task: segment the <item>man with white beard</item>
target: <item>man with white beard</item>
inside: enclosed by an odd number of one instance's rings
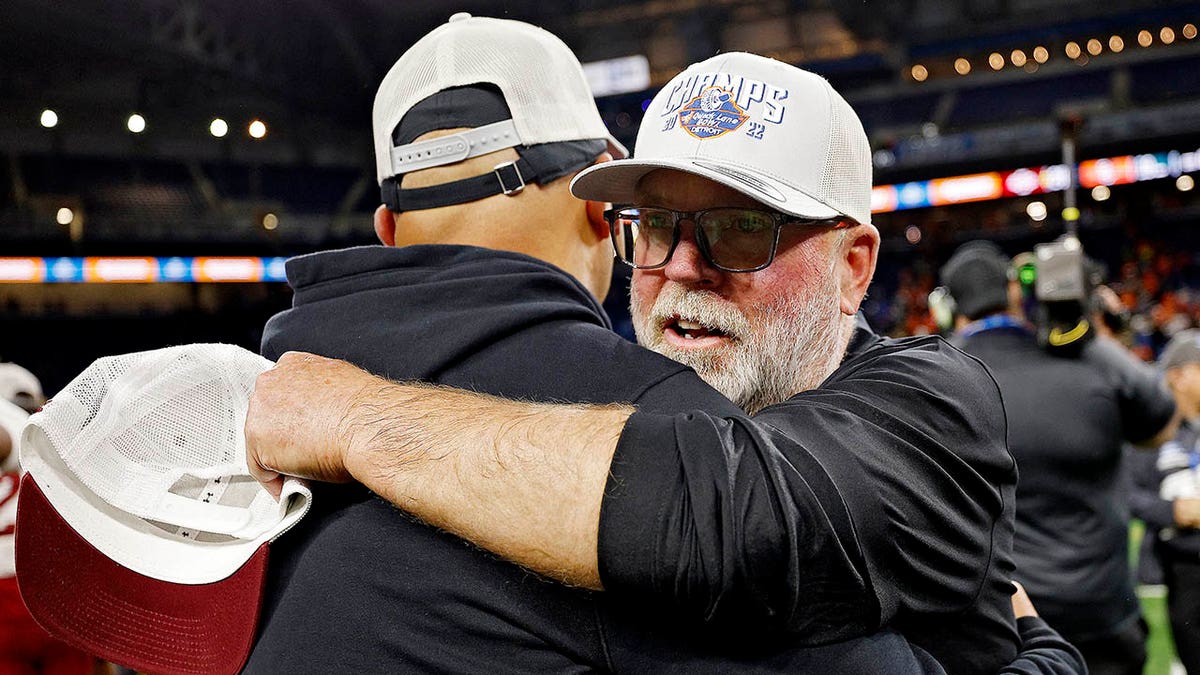
[[[836,302],[832,264],[811,288],[800,289],[802,295],[781,297],[777,303],[754,310],[750,317],[714,291],[692,290],[682,285],[665,285],[648,309],[642,292],[631,294],[631,314],[638,343],[693,368],[703,379],[751,415],[796,393],[816,388],[836,367],[844,354],[847,337]],[[668,339],[666,329],[673,324],[686,332],[683,343]],[[741,336],[729,342],[695,337],[700,330],[712,335]],[[665,177],[664,181],[682,183],[689,180],[686,175]]]
[[[250,463],[269,486],[283,473],[333,481],[358,481],[397,506],[519,564],[567,583],[627,597],[658,597],[713,625],[748,635],[788,635],[816,645],[889,626],[931,653],[952,673],[994,673],[1016,656],[1018,643],[1009,597],[1015,466],[1006,448],[1003,411],[997,387],[981,364],[934,337],[891,340],[875,335],[858,312],[875,268],[880,237],[870,222],[871,167],[868,141],[854,112],[823,79],[791,66],[748,54],[725,54],[693,66],[672,80],[653,100],[640,130],[636,158],[604,163],[581,172],[571,185],[576,197],[632,205],[609,214],[617,257],[634,267],[631,307],[640,343],[686,364],[754,417],[694,411],[669,416],[623,406],[549,405],[517,402],[450,389],[388,382],[338,360],[288,353],[258,383],[246,425]]]

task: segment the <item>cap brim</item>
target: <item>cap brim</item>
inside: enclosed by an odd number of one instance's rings
[[[244,664],[252,647],[262,602],[267,566],[267,544],[262,544],[236,572],[219,582],[195,585],[178,584],[147,577],[120,565],[92,546],[61,517],[29,473],[22,480],[16,530],[16,560],[19,590],[34,619],[55,637],[90,654],[137,670],[159,673],[237,673]]]
[[[798,190],[769,177],[760,175],[744,168],[709,159],[633,159],[608,162],[590,167],[576,176],[570,186],[573,195],[580,199],[625,204],[634,203],[637,183],[650,172],[660,169],[672,169],[703,177],[735,190],[776,210],[799,217],[822,220],[849,216]]]

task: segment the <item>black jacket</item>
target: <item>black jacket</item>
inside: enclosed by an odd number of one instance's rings
[[[860,315],[844,362],[825,382],[751,418],[704,409],[670,416],[641,410],[629,419],[618,445],[601,515],[600,558],[603,583],[611,592],[664,595],[719,623],[801,634],[810,642],[828,641],[889,625],[932,654],[953,674],[993,673],[1016,657],[1018,637],[1010,603],[1015,464],[1006,447],[1005,418],[998,387],[981,363],[936,337],[889,339],[874,334]]]
[[[966,339],[962,348],[987,364],[1001,388],[1008,421],[1009,446],[1019,465],[1021,480],[1017,490],[1016,528],[1013,548],[1017,579],[1025,585],[1040,614],[1068,639],[1085,640],[1116,634],[1138,619],[1140,612],[1128,564],[1128,509],[1119,485],[1123,443],[1147,440],[1161,430],[1171,418],[1175,405],[1155,374],[1110,339],[1094,339],[1076,356],[1052,354],[1038,345],[1035,335],[1018,326],[980,331]]]
[[[860,623],[853,627],[868,635],[817,647],[797,646],[812,640],[748,625],[705,624],[636,593],[586,593],[550,583],[405,516],[359,487],[318,485],[312,514],[272,547],[272,573],[261,633],[246,672],[684,672],[941,673],[939,665],[896,633]],[[397,249],[370,247],[307,256],[288,262],[288,276],[296,294],[293,308],[270,320],[262,349],[270,359],[292,349],[346,359],[387,378],[427,380],[530,401],[633,402],[643,417],[692,410],[777,439],[787,425],[770,417],[753,423],[688,369],[614,336],[596,300],[576,281],[551,265],[519,255],[466,247],[422,246]],[[793,524],[811,572],[799,571],[817,606],[834,616],[858,616],[863,595],[838,579],[855,577],[864,555],[845,555],[838,537],[880,537],[874,528],[859,534],[820,518]],[[1021,625],[1027,648],[1003,673],[1082,673],[1077,653],[1035,619]],[[880,466],[850,476],[842,466],[837,487],[823,480],[820,495],[840,503],[871,503],[870,495],[920,491],[923,487],[902,485],[903,474],[883,478]],[[880,340],[863,326],[842,375],[870,379],[873,358],[915,346]],[[926,515],[930,522],[955,518],[953,510],[966,509],[966,523],[995,507],[1001,496],[988,493],[975,506],[954,495],[916,499],[939,513]],[[942,532],[926,537],[915,520],[911,534],[894,531],[915,560],[927,559],[927,549],[955,551],[959,537]],[[898,467],[913,460],[934,474],[948,473],[971,487],[967,461],[940,455],[941,470],[923,453],[891,462]],[[945,349],[940,343],[917,342],[914,356],[899,359],[897,367],[915,367]],[[881,588],[910,583],[908,574],[868,567]],[[960,572],[986,596],[992,571]],[[639,477],[639,484],[675,490],[669,473]],[[972,654],[994,649],[985,633],[961,649]],[[816,581],[850,557],[850,571],[829,575],[826,588]],[[804,468],[818,482],[824,457]],[[822,568],[817,548],[830,546],[828,568]],[[831,594],[847,587],[841,609]],[[792,428],[800,444],[809,438],[803,428]],[[717,521],[695,520],[709,534]],[[981,442],[979,452],[992,453],[992,446]],[[894,618],[905,615],[888,601]],[[633,467],[613,467],[625,476]],[[659,522],[646,518],[648,532]],[[869,422],[887,424],[878,414]]]
[[[710,630],[669,611],[606,594],[592,594],[550,583],[446,534],[413,521],[361,488],[323,485],[315,489],[313,512],[272,547],[272,582],[268,589],[260,636],[247,667],[247,673],[410,672],[691,672],[940,673],[942,668],[889,629],[819,648],[792,647],[792,640]],[[550,265],[524,256],[466,247],[417,246],[400,249],[370,247],[312,255],[288,261],[287,272],[295,293],[294,307],[270,320],[264,335],[263,354],[272,359],[289,350],[304,350],[351,361],[379,375],[396,379],[421,379],[503,396],[539,401],[628,402],[647,410],[668,411],[701,408],[732,415],[741,414],[684,366],[639,348],[612,333],[598,303],[577,281]]]

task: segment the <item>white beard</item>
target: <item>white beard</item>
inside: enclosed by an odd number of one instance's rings
[[[693,368],[701,378],[748,413],[753,414],[768,406],[784,401],[800,392],[815,388],[839,366],[847,346],[850,326],[843,321],[833,272],[820,276],[821,282],[801,296],[783,296],[772,304],[754,308],[748,317],[734,304],[709,291],[689,290],[673,282],[665,285],[648,313],[635,295],[631,294],[631,314],[639,344]],[[721,347],[701,350],[684,350],[667,343],[663,334],[664,327],[676,318],[683,318],[721,331],[734,339]]]

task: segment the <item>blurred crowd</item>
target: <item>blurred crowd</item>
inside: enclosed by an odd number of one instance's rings
[[[1146,237],[1130,239],[1121,257],[1106,275],[1108,286],[1115,292],[1123,310],[1128,313],[1128,324],[1121,338],[1142,360],[1153,361],[1172,336],[1184,329],[1200,326],[1200,257],[1194,250],[1179,250],[1166,243]],[[938,285],[935,267],[921,263],[897,271],[894,291],[882,298],[875,298],[868,309],[873,325],[893,336],[923,335],[939,331],[928,307],[928,295]]]

